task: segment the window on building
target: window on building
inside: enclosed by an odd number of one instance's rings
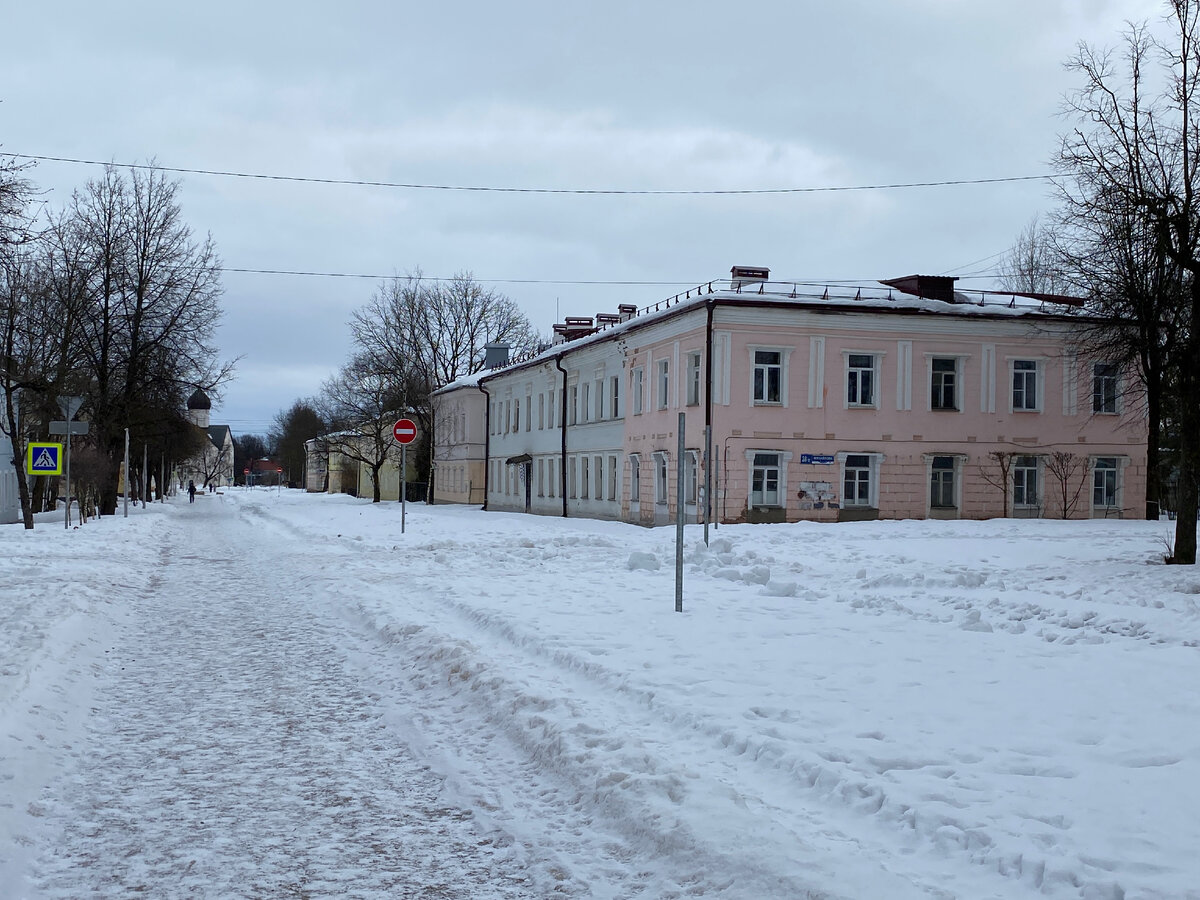
[[[658,409],[666,409],[669,404],[669,390],[670,386],[669,377],[669,360],[664,359],[657,362],[656,395],[656,401]]]
[[[609,397],[610,405],[610,416],[614,419],[618,419],[622,417],[622,412],[620,404],[620,380],[619,376],[611,376],[610,381]]]
[[[773,350],[754,350],[754,368],[753,375],[754,403],[772,404],[781,402],[782,365],[782,352]]]
[[[544,468],[545,459],[539,458],[537,461],[537,481],[538,489],[537,494],[540,498],[545,496],[544,479],[545,475]]]
[[[544,430],[545,426],[546,397],[545,393],[539,393],[538,398],[538,430]]]
[[[937,456],[932,459],[930,505],[934,508],[952,508],[956,506],[955,466],[955,457],[945,456]]]
[[[873,407],[875,403],[875,356],[870,354],[847,354],[847,402],[850,407]]]
[[[1118,506],[1118,490],[1119,460],[1114,457],[1101,457],[1095,459],[1093,471],[1093,496],[1092,505],[1096,508],[1112,509]]]
[[[580,408],[579,421],[585,423],[591,420],[590,391],[590,383],[583,383],[580,398]]]
[[[842,505],[849,507],[868,507],[872,506],[871,497],[871,456],[863,454],[850,454],[846,456],[843,483]]]
[[[551,458],[548,468],[548,497],[555,498],[559,491],[560,477],[559,472],[560,460],[556,458]]]
[[[613,501],[617,500],[618,477],[618,460],[617,456],[613,455],[608,458],[609,465],[608,468],[608,500]]]
[[[698,504],[698,451],[685,451],[684,493],[685,503],[691,505]]]
[[[513,409],[512,430],[515,434],[520,431],[520,400],[513,400]]]
[[[636,454],[630,454],[629,458],[630,474],[630,505],[636,507],[640,502],[640,495],[641,491],[640,480],[640,457]]]
[[[957,358],[932,358],[931,363],[931,408],[937,410],[958,410],[957,396],[958,376],[957,370],[958,362]]]
[[[578,412],[579,390],[578,385],[572,385],[569,390],[568,415],[568,425],[575,425],[578,420]]]
[[[595,404],[595,420],[604,420],[606,409],[604,402],[604,379],[597,379],[595,382],[594,394]]]
[[[666,452],[654,453],[655,471],[654,489],[655,493],[654,499],[657,504],[667,505],[669,497],[668,461]]]
[[[604,474],[603,459],[602,455],[593,457],[594,487],[594,499],[601,500],[604,498],[603,487]]]
[[[643,368],[639,367],[635,367],[631,373],[631,395],[633,407],[633,414],[636,415],[643,413],[644,392],[643,378]]]
[[[586,500],[589,496],[589,458],[586,456],[579,457],[580,475],[580,490],[579,497]]]
[[[687,361],[687,405],[692,406],[699,405],[701,394],[701,353],[698,351],[688,352]]]
[[[527,394],[525,401],[525,431],[529,433],[532,429],[532,396]]]
[[[512,422],[512,401],[505,401],[504,428],[504,434],[510,433],[513,429]]]
[[[1038,363],[1034,360],[1014,360],[1012,372],[1012,402],[1014,411],[1038,411]]]
[[[1034,456],[1018,456],[1013,459],[1012,469],[1013,477],[1013,499],[1014,507],[1036,507],[1039,503],[1038,468],[1038,458]]]
[[[558,401],[556,392],[553,389],[548,392],[547,413],[547,428],[552,429],[556,427],[556,417],[559,415],[558,410]],[[557,424],[561,426],[561,420],[557,420]]]
[[[751,493],[750,504],[754,507],[777,507],[781,505],[780,486],[781,477],[779,453],[765,452],[754,452],[751,473]]]
[[[1093,412],[1113,414],[1117,413],[1118,381],[1118,368],[1116,364],[1103,362],[1093,364]]]

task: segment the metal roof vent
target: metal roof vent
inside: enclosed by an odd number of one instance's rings
[[[958,302],[955,295],[954,283],[959,279],[949,276],[911,275],[902,278],[887,280],[881,280],[881,283],[907,294],[926,299],[936,300],[948,303]]]
[[[760,267],[734,266],[731,270],[731,284],[733,290],[740,290],[744,285],[761,283],[769,280],[770,268]]]
[[[485,354],[484,367],[489,370],[504,366],[508,363],[509,359],[510,345],[502,343],[489,343],[484,348]]]

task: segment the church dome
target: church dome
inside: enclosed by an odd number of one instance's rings
[[[210,399],[202,389],[198,388],[187,401],[187,408],[190,410],[210,410],[212,406]]]

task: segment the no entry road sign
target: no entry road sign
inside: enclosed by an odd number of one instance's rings
[[[394,437],[397,442],[403,445],[413,442],[416,438],[417,431],[416,424],[410,419],[404,418],[397,421],[394,426],[393,431]]]

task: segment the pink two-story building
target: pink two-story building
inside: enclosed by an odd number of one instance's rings
[[[486,507],[555,514],[599,516],[649,524],[672,522],[681,498],[689,521],[840,521],[873,518],[936,518],[1140,516],[1144,511],[1146,422],[1131,375],[1110,360],[1091,358],[1080,346],[1079,318],[1037,299],[956,292],[952,278],[913,277],[850,293],[768,282],[767,270],[734,268],[728,288],[708,285],[644,310],[570,322],[557,330],[566,339],[531,359],[514,361],[467,385],[444,388],[444,398],[466,389],[484,393]],[[679,414],[683,412],[684,452],[679,457]]]

